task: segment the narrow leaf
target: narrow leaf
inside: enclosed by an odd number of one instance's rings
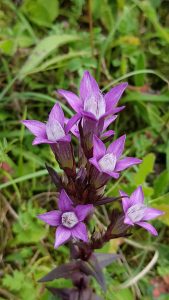
[[[50,175],[53,182],[56,186],[57,187],[61,187],[62,185],[60,177],[56,171],[51,167],[46,164],[46,168],[49,174]]]
[[[98,261],[100,266],[102,267],[100,268],[103,268],[110,264],[114,261],[118,259],[119,257],[120,259],[120,255],[115,254],[95,253],[95,255]]]
[[[76,272],[78,267],[77,266],[76,262],[70,262],[70,263],[62,265],[54,269],[46,275],[39,280],[39,282],[46,282],[51,281],[55,279],[62,278],[71,278],[73,273]]]

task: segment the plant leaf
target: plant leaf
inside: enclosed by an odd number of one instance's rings
[[[46,167],[48,171],[49,175],[50,175],[53,182],[56,186],[57,187],[61,187],[62,185],[60,177],[56,171],[51,167],[46,164]]]
[[[78,267],[76,262],[71,262],[66,264],[65,264],[58,267],[54,269],[46,275],[39,280],[39,282],[46,282],[51,281],[55,279],[64,278],[71,278],[73,273],[78,271]]]
[[[68,43],[71,42],[75,41],[79,39],[77,35],[68,35],[64,34],[66,35],[52,35],[45,38],[40,41],[36,47],[35,47],[25,63],[22,67],[19,73],[19,78],[21,79],[33,71],[41,62],[55,50],[60,46]]]
[[[113,262],[115,260],[121,257],[119,256],[121,255],[115,254],[99,253],[95,253],[95,255],[98,261],[100,266],[102,267],[100,268],[103,268],[107,266]]]
[[[80,268],[82,272],[89,276],[93,276],[97,281],[105,292],[106,288],[106,287],[104,278],[102,270],[100,265],[95,255],[92,254],[90,258],[87,262],[81,261]]]

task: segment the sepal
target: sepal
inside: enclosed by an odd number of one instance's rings
[[[61,188],[63,187],[62,184],[60,176],[58,174],[53,168],[46,164],[46,168],[51,178],[53,183],[54,183],[57,188]]]

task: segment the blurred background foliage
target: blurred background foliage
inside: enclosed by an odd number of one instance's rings
[[[129,82],[129,87],[121,102],[127,106],[120,114],[115,124],[116,136],[127,132],[126,153],[143,159],[143,163],[138,167],[125,171],[118,181],[109,183],[106,195],[118,196],[118,188],[130,193],[137,185],[142,184],[146,198],[146,203],[163,210],[167,213],[159,220],[154,222],[159,232],[158,238],[154,238],[142,229],[135,229],[129,239],[112,240],[101,252],[120,252],[123,258],[123,264],[119,262],[113,263],[105,272],[108,288],[105,300],[156,299],[165,300],[169,299],[169,163],[169,92],[168,88],[169,68],[169,2],[160,0],[59,0],[0,0],[0,6],[0,136],[0,263],[0,299],[52,300],[52,297],[42,284],[38,284],[37,280],[52,268],[68,259],[68,249],[64,246],[54,252],[53,245],[53,233],[36,218],[36,214],[56,206],[56,192],[45,169],[44,162],[54,165],[58,169],[54,158],[46,144],[35,148],[31,145],[32,137],[26,129],[20,124],[20,120],[25,118],[45,121],[52,106],[56,101],[60,102],[67,116],[70,117],[74,113],[56,93],[57,88],[69,89],[77,93],[80,79],[85,69],[91,70],[104,92],[122,80]],[[100,209],[91,225],[100,227],[106,222],[108,213],[112,208],[110,204],[104,210]],[[69,280],[60,280],[55,283],[56,286],[71,286]],[[153,257],[155,251],[156,264],[151,270],[145,271]],[[93,281],[93,288],[100,289]],[[140,280],[135,283],[138,274],[140,274]]]

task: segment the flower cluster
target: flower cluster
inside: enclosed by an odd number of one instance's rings
[[[156,209],[147,207],[144,203],[144,197],[141,185],[130,196],[119,190],[120,197],[116,198],[105,198],[104,193],[105,186],[111,179],[115,180],[119,178],[120,172],[128,168],[141,163],[141,159],[123,156],[126,136],[124,135],[112,141],[114,135],[114,131],[107,128],[113,123],[124,106],[118,107],[118,103],[123,93],[127,87],[127,83],[122,83],[116,86],[103,96],[97,83],[88,71],[85,71],[80,84],[79,96],[69,91],[59,90],[58,94],[63,97],[73,109],[76,114],[69,120],[65,117],[61,106],[57,103],[53,106],[46,123],[34,120],[25,120],[21,122],[31,131],[35,137],[32,145],[36,145],[44,143],[49,144],[63,172],[62,176],[58,175],[55,170],[48,166],[47,168],[60,194],[58,201],[58,210],[53,210],[40,215],[37,217],[51,226],[57,227],[55,239],[55,248],[69,241],[71,246],[72,257],[84,261],[91,259],[95,260],[93,254],[94,249],[102,247],[104,243],[113,238],[121,236],[126,236],[129,229],[134,225],[138,225],[144,228],[154,235],[157,235],[157,231],[148,221],[163,214],[164,213]],[[120,213],[115,211],[109,216],[110,223],[105,231],[100,233],[96,230],[91,234],[89,239],[86,225],[94,213],[94,210],[97,206],[112,202],[119,199],[123,209]],[[74,149],[75,147],[70,139],[72,135],[78,138],[79,144],[79,157],[75,160]],[[83,269],[84,290],[86,287],[86,274]],[[75,269],[81,268],[78,264]],[[110,142],[108,146],[105,145]]]

